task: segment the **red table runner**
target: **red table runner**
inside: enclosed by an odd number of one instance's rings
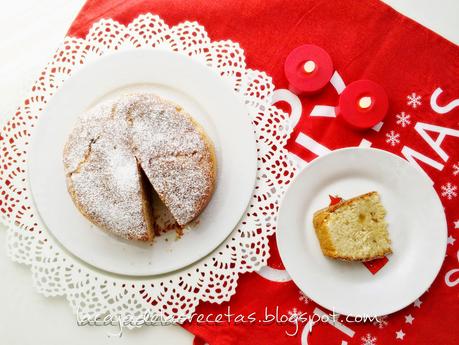
[[[245,51],[248,67],[268,72],[278,89],[288,88],[283,69],[284,60],[290,51],[301,44],[312,43],[322,47],[332,56],[335,68],[346,84],[358,79],[367,78],[380,83],[388,93],[390,101],[389,113],[381,128],[359,133],[345,127],[332,117],[319,115],[317,105],[337,105],[339,89],[329,85],[320,93],[312,97],[301,97],[302,114],[288,144],[288,150],[307,162],[330,150],[350,146],[371,146],[390,151],[411,161],[430,176],[445,208],[449,232],[447,256],[438,277],[429,290],[412,305],[377,322],[356,323],[346,322],[339,318],[340,324],[317,323],[310,334],[303,332],[304,324],[300,324],[297,336],[288,336],[295,328],[292,323],[263,325],[242,323],[236,321],[215,325],[192,322],[184,327],[203,339],[195,342],[214,345],[233,344],[356,344],[372,345],[391,344],[459,344],[459,333],[455,330],[459,313],[459,243],[456,239],[459,232],[459,101],[459,48],[436,34],[403,16],[384,4],[374,0],[311,1],[307,0],[234,1],[106,0],[89,0],[70,28],[69,35],[83,37],[94,22],[102,18],[112,18],[126,25],[140,14],[149,12],[160,15],[170,26],[186,20],[198,22],[205,27],[212,40],[230,39],[239,43]],[[199,306],[197,312],[207,314],[225,313],[230,306],[231,313],[249,316],[253,311],[262,316],[266,306],[272,312],[279,306],[279,314],[306,312],[319,314],[326,311],[303,295],[285,273],[277,252],[275,241],[271,239],[271,254],[269,274],[250,273],[240,277],[236,295],[227,303],[220,305],[206,303]]]

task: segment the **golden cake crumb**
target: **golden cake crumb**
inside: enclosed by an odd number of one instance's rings
[[[323,254],[329,257],[345,260],[358,261],[369,261],[383,256],[392,253],[390,245],[391,243],[385,219],[386,211],[380,201],[380,197],[378,193],[374,191],[338,203],[317,211],[313,217],[313,223]]]

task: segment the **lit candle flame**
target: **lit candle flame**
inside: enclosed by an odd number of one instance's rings
[[[314,61],[310,60],[309,60],[305,62],[303,66],[304,71],[309,74],[313,72],[316,68],[316,65]]]
[[[358,103],[360,108],[364,109],[368,109],[371,105],[372,104],[372,100],[371,97],[366,96],[361,98],[360,98]]]

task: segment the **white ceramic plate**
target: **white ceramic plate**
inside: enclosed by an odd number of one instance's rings
[[[378,316],[388,314],[399,310],[416,300],[430,285],[438,273],[445,255],[447,236],[447,229],[443,207],[428,177],[400,157],[384,151],[373,149],[349,148],[332,152],[311,162],[294,180],[287,191],[281,204],[277,230],[278,246],[283,263],[294,281],[303,292],[317,303],[340,314],[355,316]],[[393,254],[389,256],[389,262],[373,276],[362,263],[352,263],[330,259],[323,256],[312,223],[313,212],[329,205],[329,195],[339,195],[345,199],[374,190],[379,192],[387,213],[386,219],[392,243]]]
[[[187,266],[209,254],[223,242],[235,227],[246,209],[254,187],[257,161],[254,135],[246,107],[230,86],[207,67],[181,54],[158,50],[137,49],[104,56],[85,66],[66,81],[50,102],[41,117],[35,133],[29,158],[29,179],[35,204],[44,223],[57,240],[72,254],[95,267],[114,273],[129,275],[151,275],[167,273]],[[199,218],[199,223],[187,231],[179,241],[174,233],[161,236],[151,245],[122,240],[97,229],[79,213],[67,192],[62,160],[63,147],[78,115],[96,103],[116,95],[137,90],[150,91],[179,104],[202,125],[215,144],[218,168],[217,187],[209,204]]]

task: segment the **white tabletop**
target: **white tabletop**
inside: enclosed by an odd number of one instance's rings
[[[6,232],[0,224],[0,272],[2,279],[0,286],[0,304],[2,308],[0,315],[0,343],[12,345],[45,344],[133,344],[192,345],[193,336],[178,326],[158,327],[146,327],[132,331],[125,331],[121,338],[110,337],[108,333],[117,330],[103,327],[78,327],[74,316],[64,298],[46,298],[36,292],[33,286],[29,268],[12,262],[6,256]],[[70,24],[83,4],[85,0],[17,0],[2,4],[0,14],[0,122],[4,121],[6,115],[11,114],[22,99],[39,72],[59,45]],[[434,3],[430,0],[384,0],[392,7],[459,45],[459,0],[439,0]]]

